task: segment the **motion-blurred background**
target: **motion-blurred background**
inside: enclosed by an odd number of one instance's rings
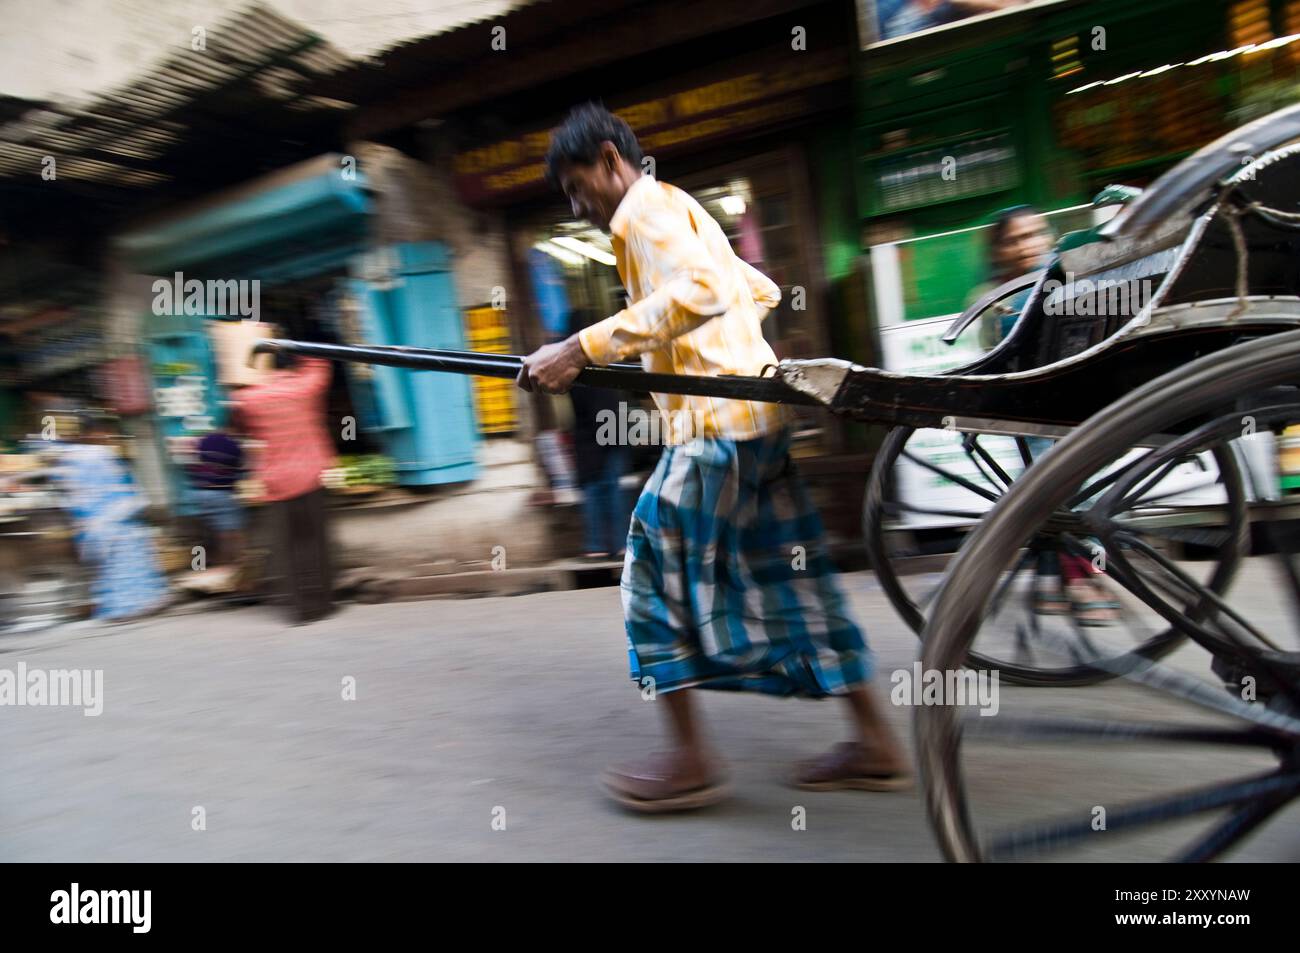
[[[898,370],[935,370],[967,361],[982,345],[974,332],[947,348],[937,334],[996,270],[989,223],[1007,206],[1034,206],[1053,236],[1097,221],[1088,200],[1112,182],[1140,186],[1221,132],[1296,98],[1300,0],[826,0],[478,2],[297,2],[4,0],[0,61],[0,620],[0,627],[40,627],[94,612],[96,579],[74,543],[91,517],[107,511],[149,563],[120,583],[139,589],[126,606],[161,606],[201,558],[229,566],[258,549],[263,495],[252,480],[257,441],[219,478],[199,447],[205,437],[237,432],[237,394],[274,371],[243,366],[251,335],[524,353],[567,332],[577,314],[600,317],[620,309],[624,297],[607,238],[572,215],[541,177],[547,132],[573,103],[599,98],[631,123],[660,177],[691,190],[724,226],[739,254],[777,281],[785,297],[765,328],[780,357],[835,356]],[[334,369],[323,424],[336,456],[324,479],[339,584],[410,596],[470,586],[504,543],[518,586],[551,585],[547,568],[610,549],[582,538],[583,473],[576,467],[571,403],[517,391],[508,383],[351,365]],[[810,411],[802,415],[797,449],[845,566],[856,561],[860,490],[881,433]],[[81,499],[58,473],[67,443],[109,448],[93,477],[114,487]],[[275,570],[255,560],[209,588],[254,593]],[[614,474],[628,500],[656,454],[644,445]],[[914,524],[911,536],[942,548],[945,527]],[[589,584],[586,569],[563,579]]]

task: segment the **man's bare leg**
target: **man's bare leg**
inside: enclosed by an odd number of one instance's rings
[[[869,686],[863,684],[845,696],[855,731],[862,746],[867,760],[872,768],[888,771],[908,771],[908,759],[884,719],[882,710],[874,694]]]
[[[668,724],[673,743],[671,758],[675,768],[685,779],[703,783],[711,774],[709,766],[710,757],[699,730],[696,705],[693,690],[683,689],[657,696],[656,700],[665,704]]]

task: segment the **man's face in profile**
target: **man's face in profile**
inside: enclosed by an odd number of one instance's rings
[[[559,169],[558,180],[561,188],[570,202],[573,214],[578,219],[587,221],[603,230],[608,230],[610,221],[627,188],[619,181],[618,170],[622,160],[612,143],[606,142],[596,162],[591,164],[575,163],[566,164]]]

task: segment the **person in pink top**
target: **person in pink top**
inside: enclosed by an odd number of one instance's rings
[[[326,402],[332,371],[329,361],[277,353],[274,370],[267,381],[244,387],[235,394],[235,421],[244,434],[263,445],[253,462],[253,476],[261,485],[271,526],[273,558],[283,589],[283,597],[294,623],[310,622],[328,615],[333,610],[331,561],[326,495],[320,474],[334,464],[334,448],[325,426]]]

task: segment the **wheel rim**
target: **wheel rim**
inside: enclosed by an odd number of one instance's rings
[[[1290,333],[1237,347],[1200,361],[1135,392],[1106,411],[1104,425],[1097,418],[1082,427],[1014,489],[977,531],[955,560],[926,629],[922,663],[927,670],[957,667],[965,660],[990,594],[981,561],[1002,566],[1014,559],[1019,536],[1050,515],[1078,484],[1069,480],[1070,467],[1080,472],[1095,465],[1121,441],[1136,442],[1163,417],[1203,413],[1223,398],[1294,381],[1300,373],[1300,334]],[[1176,749],[1179,743],[1219,745],[1278,763],[1244,777],[1201,785],[1173,796],[1124,804],[1111,815],[1112,829],[1148,831],[1222,807],[1227,815],[1198,833],[1194,842],[1177,853],[1177,860],[1211,860],[1251,832],[1300,793],[1300,721],[1286,692],[1275,693],[1267,705],[1248,705],[1214,685],[1193,678],[1165,663],[1139,659],[1126,672],[1122,685],[1135,684],[1231,724],[1185,726],[1118,724],[1086,719],[1068,726],[1035,724],[1040,736],[1067,733],[1094,741],[1136,739]],[[1080,816],[1029,827],[1000,840],[980,841],[966,790],[967,771],[987,768],[962,752],[968,723],[952,707],[917,707],[918,750],[931,818],[944,853],[952,860],[987,860],[990,846],[1009,855],[1046,843],[1073,844],[1087,833]],[[1279,558],[1292,578],[1278,600],[1290,603],[1287,619],[1293,638],[1300,626],[1300,580],[1294,572],[1295,544]],[[1252,655],[1295,692],[1300,668],[1260,650]],[[1228,642],[1240,641],[1215,607],[1203,608],[1203,622],[1213,622]],[[1195,647],[1188,647],[1204,668],[1209,658]],[[1088,692],[1111,691],[1109,685]]]

